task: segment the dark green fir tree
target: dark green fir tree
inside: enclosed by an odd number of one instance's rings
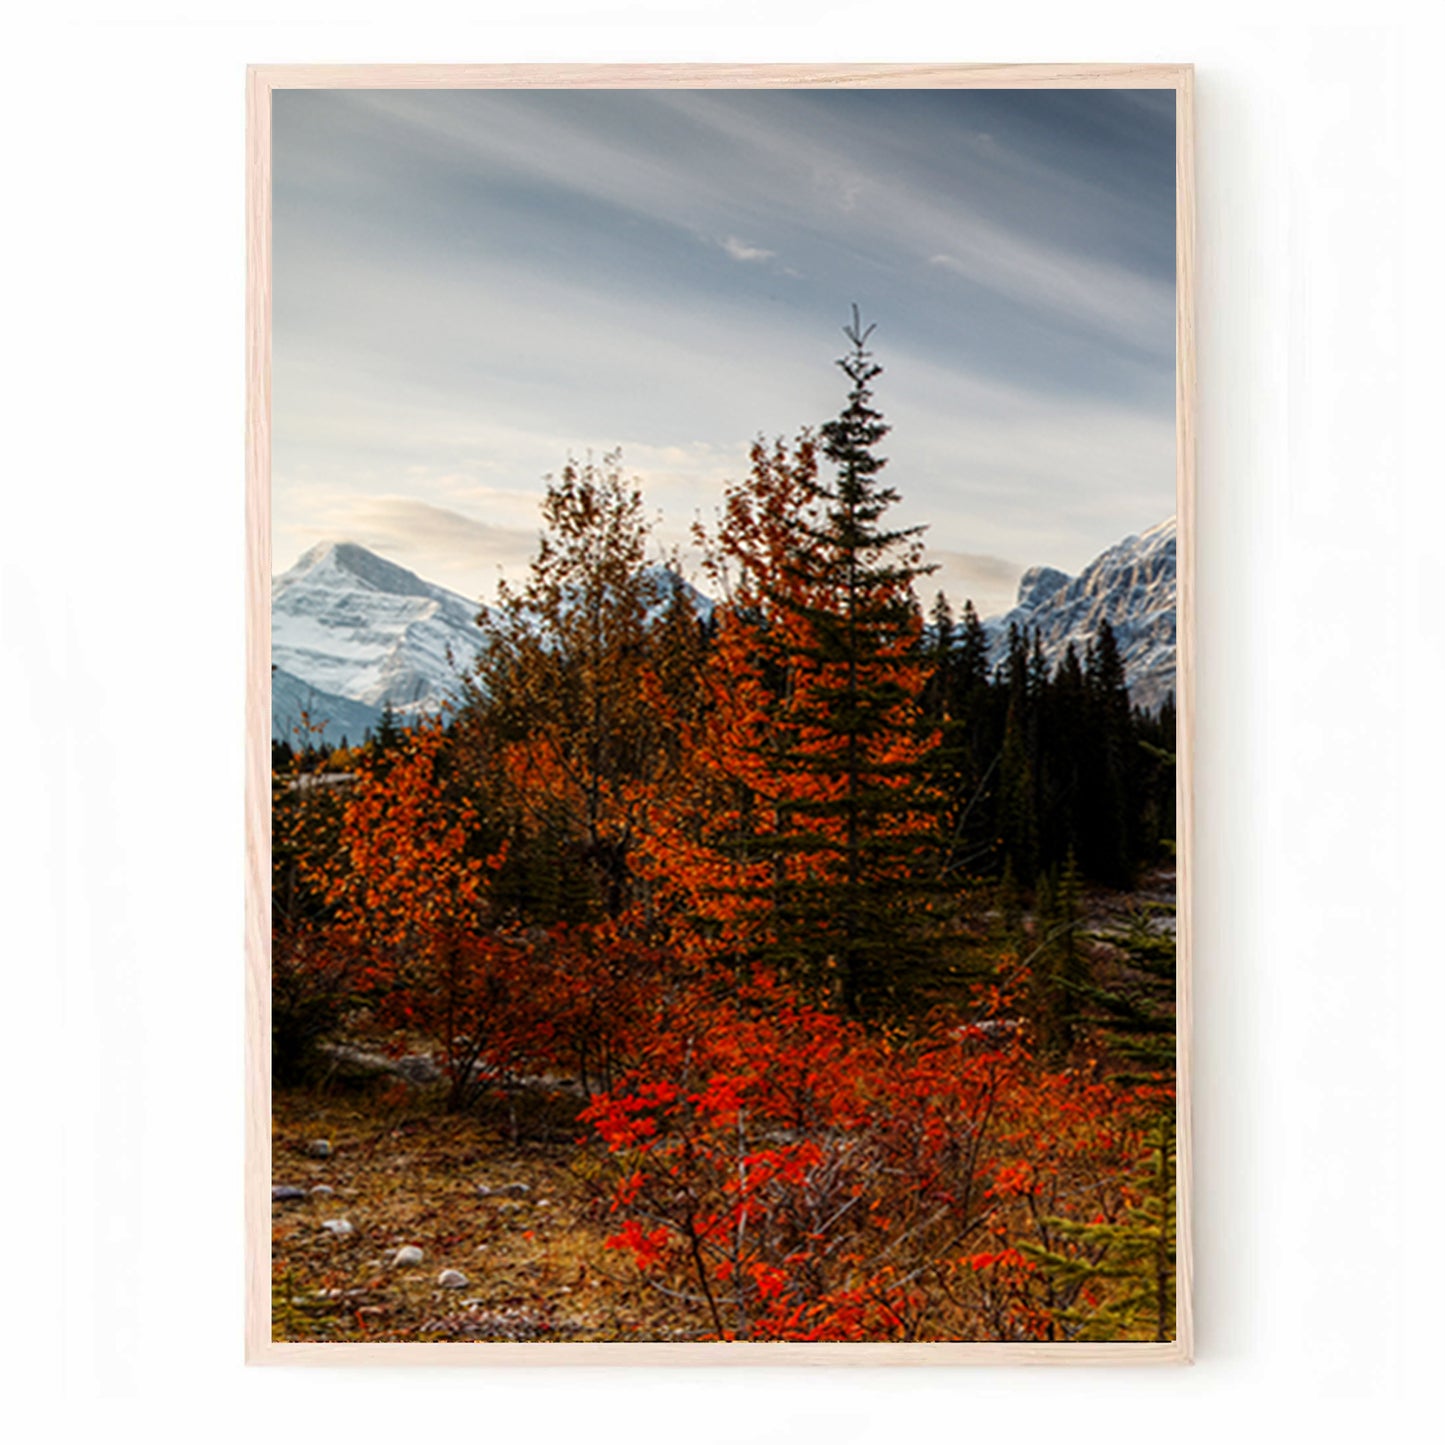
[[[779,949],[801,963],[804,975],[823,963],[837,973],[841,1005],[852,1015],[878,1015],[900,1007],[916,988],[931,954],[924,940],[926,899],[937,886],[938,831],[936,795],[930,784],[925,702],[933,661],[926,647],[914,583],[933,569],[922,562],[921,527],[892,527],[887,519],[899,497],[880,477],[887,460],[876,450],[889,429],[873,403],[872,385],[882,370],[867,346],[874,327],[862,327],[856,307],[846,333],[850,349],[838,363],[850,385],[840,414],[821,428],[821,456],[832,465],[832,478],[815,478],[811,520],[804,524],[792,562],[796,585],[778,604],[793,609],[810,641],[799,650],[807,680],[798,689],[790,715],[795,742],[781,751],[776,764],[803,782],[791,807],[791,829],[772,844],[796,859],[811,855],[821,862],[808,883],[796,882],[778,897]]]

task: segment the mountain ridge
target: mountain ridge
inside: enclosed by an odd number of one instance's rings
[[[293,566],[272,582],[273,737],[293,737],[305,709],[322,742],[335,743],[344,735],[354,742],[376,725],[387,703],[405,717],[438,710],[457,697],[460,671],[472,662],[483,640],[474,603],[351,541],[327,541],[310,548]]]
[[[387,703],[403,720],[439,710],[459,698],[461,673],[472,664],[486,636],[477,621],[481,606],[352,541],[325,541],[310,548],[272,584],[272,735],[283,740],[297,737],[305,713],[313,742],[358,741],[377,724]],[[1134,704],[1152,710],[1163,704],[1176,688],[1176,525],[1173,518],[1107,548],[1076,576],[1051,566],[1031,566],[1021,578],[1014,608],[983,620],[994,664],[1005,654],[1011,624],[1038,633],[1046,662],[1056,667],[1071,642],[1081,655],[1106,619],[1114,627]],[[658,568],[671,588],[684,588],[705,617],[713,602],[670,569]]]
[[[1058,666],[1071,642],[1081,657],[1106,620],[1115,632],[1133,703],[1154,711],[1177,692],[1177,606],[1176,519],[1172,517],[1140,533],[1125,538],[1103,551],[1075,576],[1051,567],[1030,567],[1022,576],[1014,608],[982,621],[990,643],[990,660],[997,664],[1006,652],[1011,624],[1038,634],[1043,655],[1050,667]]]
[[[272,737],[291,741],[305,734],[313,744],[335,745],[343,738],[356,742],[375,729],[387,704],[405,722],[460,700],[462,675],[475,659],[486,637],[477,619],[484,607],[352,541],[326,540],[311,547],[272,583]],[[667,566],[649,567],[658,590],[655,616],[678,589],[686,593],[701,617],[709,617],[714,603]]]

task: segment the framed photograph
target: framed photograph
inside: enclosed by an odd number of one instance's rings
[[[257,67],[248,76],[248,1360],[260,1363],[1179,1363],[1192,1359],[1189,1203],[1193,410],[1191,66]]]

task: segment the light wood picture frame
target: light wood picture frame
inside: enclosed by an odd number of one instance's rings
[[[257,65],[247,73],[246,555],[247,559],[246,882],[246,1105],[245,1184],[247,1232],[245,1350],[247,1363],[326,1365],[903,1365],[1018,1364],[1127,1365],[1189,1363],[1194,1359],[1191,1206],[1191,1014],[1193,825],[1195,400],[1194,249],[1195,225],[1193,67],[1185,64],[803,65]],[[1173,1340],[910,1343],[515,1343],[304,1343],[273,1340],[271,1002],[272,759],[272,101],[277,92],[300,90],[560,90],[653,89],[1148,90],[1173,92],[1175,125],[1175,445],[1177,530],[1177,1106],[1176,1326]]]

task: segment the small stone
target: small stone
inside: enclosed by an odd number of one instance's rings
[[[461,1289],[466,1287],[469,1282],[466,1275],[455,1269],[444,1269],[438,1276],[437,1283],[440,1288],[449,1289]]]
[[[523,1182],[517,1181],[497,1186],[491,1186],[481,1183],[477,1185],[477,1192],[481,1197],[516,1198],[524,1197],[530,1193],[530,1186]]]
[[[338,1218],[324,1221],[321,1227],[338,1238],[350,1235],[354,1228],[350,1221],[344,1218]]]
[[[324,1159],[329,1158],[333,1152],[331,1142],[326,1139],[318,1139],[309,1142],[305,1151],[311,1158]]]
[[[312,1186],[309,1192],[312,1197],[323,1198],[333,1196],[335,1191],[331,1186],[323,1184]]]
[[[392,1264],[397,1267],[403,1267],[419,1265],[423,1262],[424,1254],[422,1248],[412,1245],[406,1245],[397,1249],[392,1257]]]
[[[428,1054],[414,1054],[404,1056],[396,1061],[395,1072],[409,1083],[421,1086],[435,1084],[443,1078],[442,1071]]]
[[[273,1185],[272,1194],[273,1203],[293,1201],[306,1198],[306,1190],[298,1186],[290,1185]]]

